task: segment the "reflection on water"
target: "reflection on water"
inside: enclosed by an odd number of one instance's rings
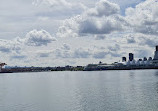
[[[133,71],[120,71],[82,72],[56,72],[34,73],[24,73],[10,74],[0,75],[0,111],[157,111],[158,107],[158,70],[135,70]]]
[[[129,74],[131,78],[134,78],[135,74],[135,71],[130,71],[129,73],[131,74]]]
[[[158,78],[158,71],[155,71],[155,76],[157,76]]]
[[[155,85],[155,88],[158,94],[158,81]]]
[[[155,83],[155,88],[158,94],[158,82]],[[158,79],[157,76],[158,78],[158,71],[155,71],[155,74],[154,74],[157,79]]]

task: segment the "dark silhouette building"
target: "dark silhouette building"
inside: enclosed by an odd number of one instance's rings
[[[122,57],[122,62],[126,62],[126,57]]]
[[[139,61],[144,61],[141,59],[139,59]]]
[[[151,61],[152,61],[152,57],[149,57],[148,60]]]
[[[154,56],[154,59],[152,60],[158,60],[158,45],[155,47],[156,49]]]
[[[158,51],[158,44],[156,47],[156,51]]]
[[[147,61],[147,58],[145,57],[144,56],[143,61]]]
[[[134,54],[133,53],[129,53],[129,60],[132,61],[133,61],[134,58]]]

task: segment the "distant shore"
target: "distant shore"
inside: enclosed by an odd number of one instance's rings
[[[134,66],[123,66],[119,67],[121,66],[109,67],[110,66],[106,67],[107,66],[101,67],[93,67],[77,66],[76,67],[70,66],[66,66],[64,67],[24,67],[26,68],[22,67],[18,67],[14,68],[16,67],[13,68],[3,69],[0,73],[14,73],[29,72],[44,72],[59,71],[101,71],[116,70],[139,70],[154,69],[158,69],[158,66],[138,66],[140,67]]]

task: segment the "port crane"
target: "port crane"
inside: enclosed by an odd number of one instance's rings
[[[8,64],[4,63],[0,63],[0,73],[2,71],[2,67]]]

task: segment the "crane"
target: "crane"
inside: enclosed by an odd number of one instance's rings
[[[2,67],[8,64],[4,63],[0,63],[0,72],[2,72]]]

